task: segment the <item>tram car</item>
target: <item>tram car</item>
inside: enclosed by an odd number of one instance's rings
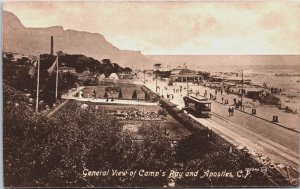
[[[189,113],[190,113],[196,117],[209,118],[211,117],[211,102],[206,98],[198,98],[191,96],[184,96],[183,98],[185,105],[184,110],[185,110]]]

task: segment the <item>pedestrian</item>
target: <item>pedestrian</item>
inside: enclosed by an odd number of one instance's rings
[[[231,114],[231,107],[229,107],[228,109],[229,117]]]
[[[231,109],[232,117],[234,114],[234,108]]]
[[[96,99],[96,91],[94,89],[93,94],[93,99]]]

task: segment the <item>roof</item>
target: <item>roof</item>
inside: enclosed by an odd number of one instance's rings
[[[244,88],[245,91],[250,92],[250,91],[253,92],[259,92],[264,90],[264,88]]]
[[[171,77],[203,77],[200,75],[191,73],[189,74],[175,74],[169,76]]]
[[[191,96],[187,97],[191,99],[198,103],[203,104],[209,104],[212,102],[208,101],[208,98],[204,98],[204,97],[197,98],[193,96]],[[188,96],[184,96],[186,97]]]

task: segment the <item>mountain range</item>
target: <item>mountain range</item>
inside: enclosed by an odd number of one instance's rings
[[[123,66],[138,67],[142,67],[143,64],[152,65],[153,61],[144,56],[140,51],[121,50],[114,46],[106,40],[104,36],[100,34],[73,30],[66,30],[61,26],[56,26],[44,28],[28,28],[23,25],[18,17],[12,13],[7,11],[3,11],[3,52],[11,52],[20,53],[28,55],[34,55],[46,53],[50,53],[50,39],[52,35],[54,39],[54,52],[61,51],[70,54],[81,54],[101,60],[104,59],[108,59]]]
[[[82,54],[100,60],[105,59],[109,59],[113,62],[117,63],[122,66],[127,66],[132,68],[145,69],[153,68],[154,63],[161,63],[163,67],[174,68],[185,63],[190,69],[205,69],[210,67],[210,70],[217,69],[224,67],[232,67],[242,69],[243,66],[247,66],[258,67],[264,69],[275,65],[300,67],[300,55],[143,55],[140,51],[122,50],[114,46],[106,40],[104,36],[100,34],[73,30],[66,30],[61,26],[56,26],[44,28],[32,28],[24,27],[19,18],[11,12],[3,11],[3,52],[11,52],[20,53],[28,55],[34,55],[46,53],[50,53],[50,37],[54,36],[54,52],[58,51],[62,51],[69,54]]]

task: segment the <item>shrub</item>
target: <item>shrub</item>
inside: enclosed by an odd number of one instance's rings
[[[132,96],[132,99],[137,99],[137,93],[135,89]]]
[[[123,98],[122,91],[121,89],[119,92],[118,98]]]
[[[107,98],[108,96],[107,92],[105,90],[104,98]]]

